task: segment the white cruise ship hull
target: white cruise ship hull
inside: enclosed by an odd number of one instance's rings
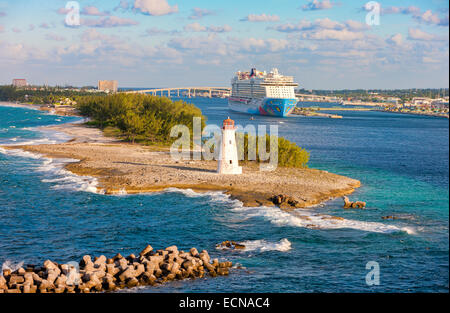
[[[252,99],[233,97],[229,97],[229,109],[233,111],[255,115],[263,115],[283,117],[290,115],[296,106],[297,102],[297,99],[268,98],[258,99]]]

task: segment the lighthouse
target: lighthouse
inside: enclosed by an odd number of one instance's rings
[[[222,138],[220,144],[219,156],[218,163],[218,168],[217,172],[220,174],[231,175],[237,175],[242,174],[242,167],[239,166],[238,161],[238,156],[236,140],[236,129],[234,121],[229,118],[223,121]]]

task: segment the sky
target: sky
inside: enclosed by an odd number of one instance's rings
[[[305,89],[354,89],[449,88],[449,2],[445,0],[390,1],[316,0],[122,0],[74,1],[52,0],[0,0],[0,84],[10,84],[13,78],[24,78],[33,84],[87,86],[96,85],[98,80],[117,79],[120,87],[157,87],[228,86],[235,72],[254,68],[268,71],[276,67],[282,74],[294,76],[296,81]]]

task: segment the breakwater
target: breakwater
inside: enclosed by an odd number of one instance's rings
[[[189,252],[179,251],[175,245],[162,250],[155,250],[149,245],[137,255],[132,254],[127,257],[118,254],[111,258],[107,258],[103,255],[92,259],[90,255],[85,255],[79,263],[60,264],[47,260],[42,266],[28,265],[21,267],[14,271],[3,269],[3,276],[0,276],[0,293],[89,293],[113,291],[140,286],[152,286],[175,280],[202,278],[208,275],[212,277],[229,275],[229,270],[232,266],[232,262],[221,262],[217,259],[212,260],[205,249],[199,253],[196,248],[192,248]]]

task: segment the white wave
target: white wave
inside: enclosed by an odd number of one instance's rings
[[[60,189],[89,192],[94,193],[101,193],[98,189],[98,181],[96,178],[88,176],[78,176],[65,169],[64,166],[69,163],[78,162],[78,160],[72,159],[55,159],[49,158],[37,153],[33,153],[19,149],[5,149],[0,147],[0,153],[11,156],[27,158],[37,160],[41,158],[42,162],[35,170],[38,172],[43,172],[52,177],[43,179],[42,182],[52,184],[57,183],[50,188],[58,190]]]
[[[2,265],[2,272],[0,273],[1,277],[3,275],[3,271],[8,269],[12,271],[10,272],[14,272],[16,271],[24,265],[24,261],[22,261],[16,264],[9,260],[6,260]]]
[[[25,104],[16,103],[8,102],[0,102],[0,106],[6,107],[10,107],[26,109],[35,110],[39,110],[39,108],[38,107]]]
[[[331,216],[303,209],[297,210],[291,213],[286,212],[276,207],[258,207],[248,208],[241,206],[233,209],[234,212],[242,213],[252,217],[262,217],[277,226],[286,226],[307,228],[314,229],[352,229],[370,232],[381,233],[392,233],[404,231],[410,234],[415,233],[413,229],[404,227],[404,228],[392,225],[388,225],[377,222],[370,222],[345,219],[337,219]]]
[[[168,188],[164,190],[164,192],[169,193],[180,193],[190,198],[209,198],[211,202],[216,203],[223,203],[228,204],[232,206],[242,206],[242,202],[238,201],[240,200],[235,200],[231,199],[230,195],[225,194],[224,192],[218,191],[200,192],[196,192],[191,189]]]
[[[11,156],[27,158],[35,159],[39,159],[43,157],[42,155],[35,153],[33,153],[19,149],[5,149],[1,147],[0,148],[0,153]]]
[[[269,251],[277,251],[284,252],[288,251],[292,249],[291,244],[291,243],[287,238],[283,239],[278,242],[269,242],[265,240],[258,240],[239,242],[243,245],[245,245],[245,247],[244,251],[258,251],[262,252]]]

